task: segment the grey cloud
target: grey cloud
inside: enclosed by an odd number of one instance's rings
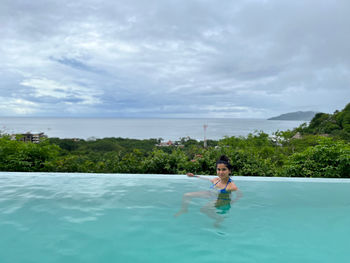
[[[184,116],[216,116],[221,111],[234,116],[265,117],[294,110],[307,110],[332,111],[345,105],[349,101],[350,41],[349,15],[350,2],[346,1],[253,1],[171,1],[99,1],[95,0],[75,1],[14,1],[4,0],[0,13],[2,39],[0,43],[0,75],[3,79],[0,85],[0,96],[9,99],[26,98],[35,103],[35,112],[28,110],[31,114],[75,114],[151,116],[179,115]],[[30,87],[19,84],[29,79],[44,79],[67,86],[80,86],[80,92],[52,90],[57,93],[67,95],[56,98],[48,96],[32,97],[23,95],[34,90]],[[19,90],[9,93],[8,86]],[[314,98],[314,102],[310,103],[309,97]],[[85,101],[88,105],[81,105]]]

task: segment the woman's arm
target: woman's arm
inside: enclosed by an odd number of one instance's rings
[[[214,181],[206,176],[203,176],[195,175],[192,173],[187,173],[187,176],[192,177],[196,177],[200,179],[212,181],[210,182]]]
[[[238,191],[239,190],[235,183],[232,181],[231,182],[228,186],[227,189],[231,191]]]

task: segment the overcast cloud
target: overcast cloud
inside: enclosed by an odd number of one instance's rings
[[[81,116],[116,117],[239,117],[264,118],[288,112],[302,110],[312,110],[332,113],[337,109],[341,110],[350,100],[350,1],[324,0],[237,0],[233,1],[185,0],[116,0],[58,0],[2,0],[0,7],[0,116]]]

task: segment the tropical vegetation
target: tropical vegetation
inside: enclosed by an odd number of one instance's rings
[[[225,154],[230,158],[233,164],[233,174],[243,176],[272,176],[307,177],[350,178],[350,102],[344,109],[333,114],[320,113],[316,114],[309,124],[304,124],[292,130],[275,132],[272,137],[262,131],[251,134],[245,137],[226,137],[216,141],[211,140],[207,142],[207,147],[203,147],[203,141],[199,141],[189,138],[181,138],[175,146],[157,147],[161,139],[140,140],[123,138],[107,138],[92,140],[77,140],[54,138],[47,138],[36,144],[11,139],[10,135],[2,134],[0,141],[0,171],[37,172],[68,172],[91,173],[131,173],[154,174],[183,174],[187,172],[192,172],[198,174],[215,174],[215,161],[220,155]]]

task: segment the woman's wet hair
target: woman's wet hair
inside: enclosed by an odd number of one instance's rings
[[[229,159],[226,155],[222,155],[217,161],[216,163],[216,167],[219,164],[223,164],[230,170],[232,170],[233,166],[231,164]]]

